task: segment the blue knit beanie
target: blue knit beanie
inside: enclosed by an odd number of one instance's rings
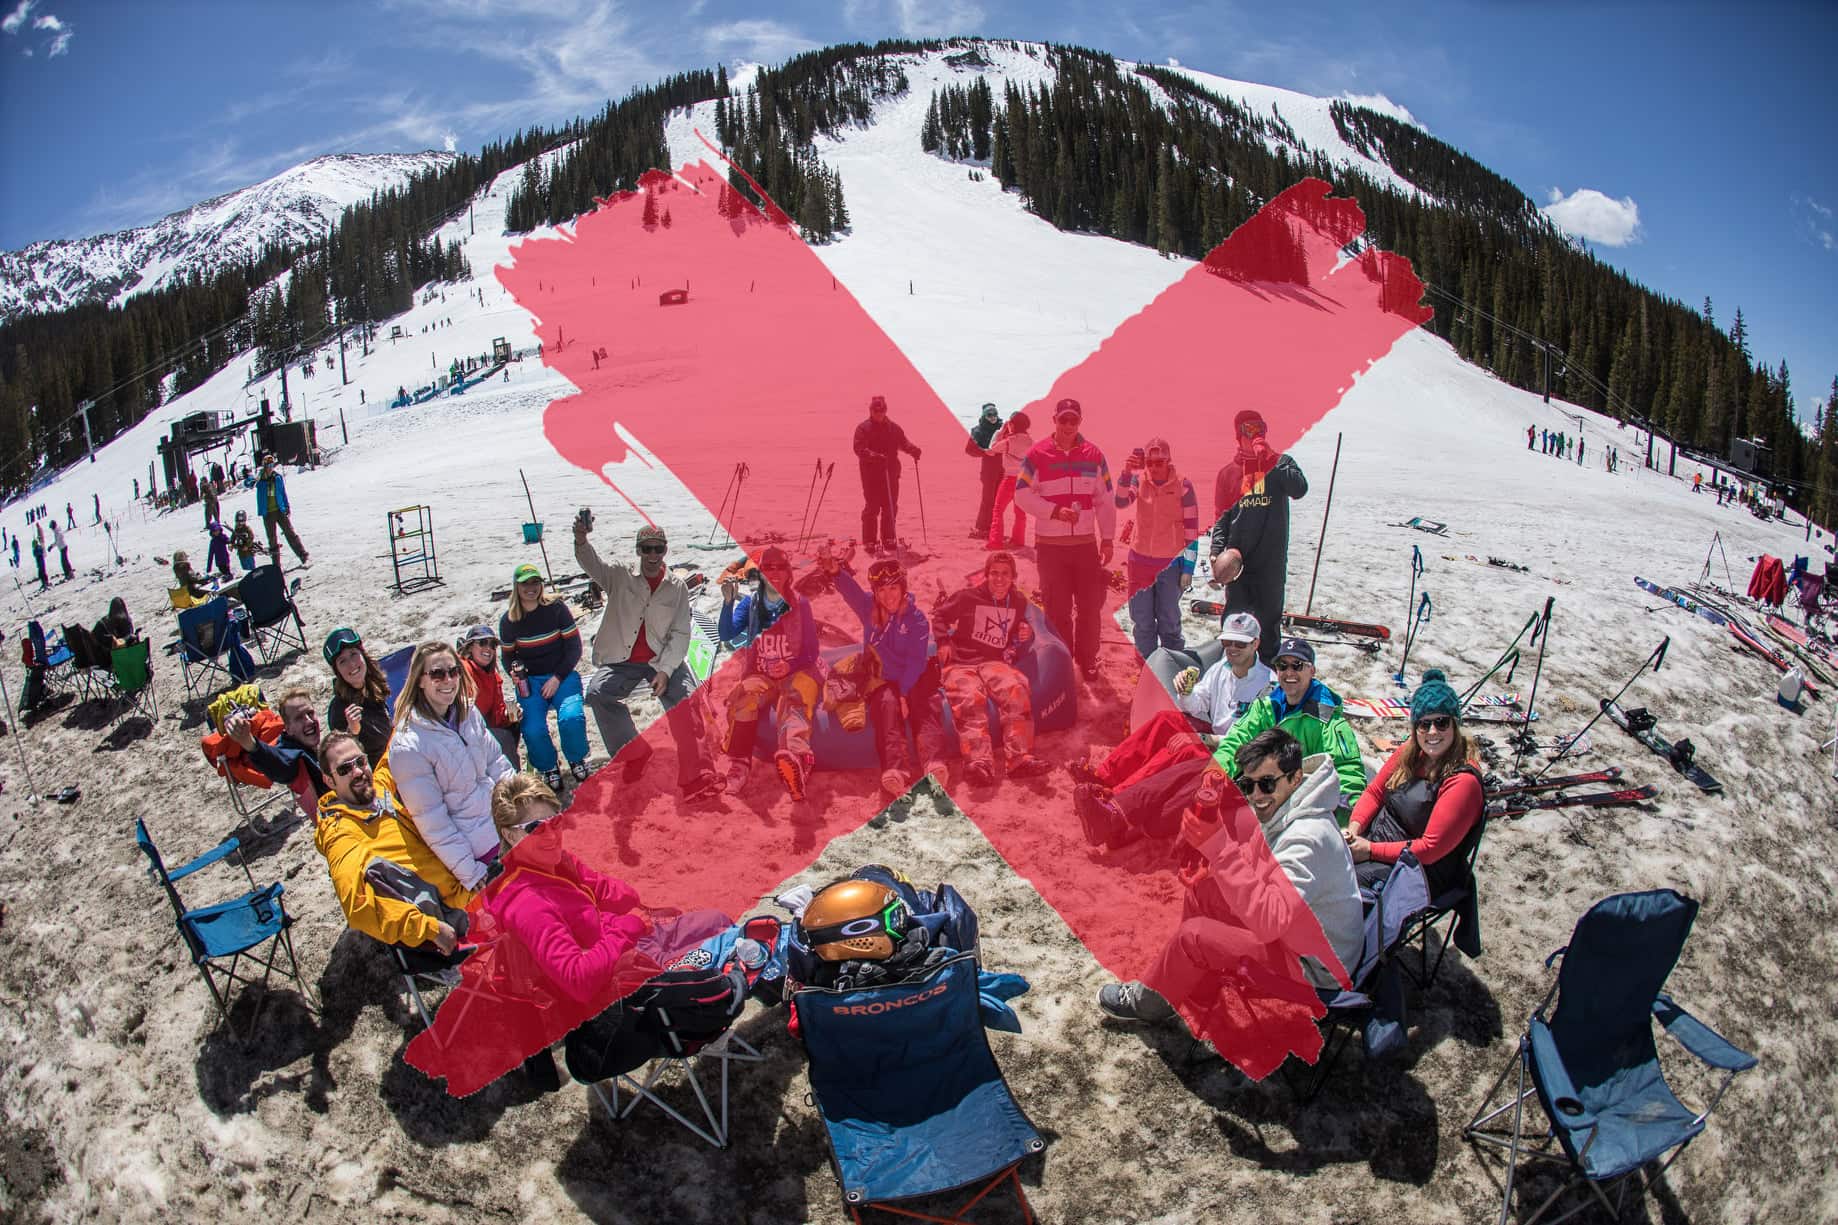
[[[1432,715],[1447,715],[1459,720],[1460,702],[1456,693],[1447,682],[1445,674],[1440,669],[1430,669],[1424,673],[1422,681],[1412,697],[1410,705],[1411,722],[1413,726]]]

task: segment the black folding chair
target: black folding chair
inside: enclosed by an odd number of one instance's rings
[[[307,646],[303,620],[288,588],[281,567],[272,563],[257,567],[245,575],[239,585],[240,597],[248,615],[247,632],[254,642],[265,666],[289,650],[305,650]]]

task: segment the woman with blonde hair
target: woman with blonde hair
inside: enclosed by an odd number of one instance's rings
[[[1460,700],[1440,670],[1430,669],[1410,701],[1412,736],[1391,755],[1360,796],[1345,833],[1361,886],[1381,885],[1401,853],[1408,848],[1424,868],[1432,898],[1466,883],[1468,856],[1481,832],[1485,793],[1473,746],[1460,726]]]
[[[397,796],[420,835],[464,888],[474,891],[482,887],[500,853],[499,838],[492,816],[492,788],[513,770],[476,707],[472,685],[452,643],[426,641],[415,648],[397,710],[387,760]]]
[[[556,748],[548,733],[548,713],[554,708],[563,751],[576,784],[589,778],[586,721],[582,681],[576,670],[583,654],[579,630],[566,602],[545,589],[541,571],[527,562],[515,568],[509,604],[498,626],[502,657],[516,682],[522,714],[522,733],[530,766],[542,773],[551,790],[559,792],[563,786]]]

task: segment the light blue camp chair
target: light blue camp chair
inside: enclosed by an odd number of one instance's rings
[[[1550,954],[1546,966],[1564,958],[1556,982],[1531,1018],[1512,1059],[1463,1133],[1469,1141],[1507,1148],[1509,1155],[1500,1222],[1509,1220],[1519,1160],[1545,1160],[1564,1166],[1565,1178],[1519,1225],[1533,1225],[1567,1192],[1582,1183],[1591,1192],[1553,1220],[1554,1224],[1597,1202],[1617,1220],[1628,1187],[1649,1188],[1697,1135],[1735,1076],[1758,1063],[1677,1005],[1662,989],[1681,952],[1699,903],[1668,889],[1612,896],[1598,903],[1579,921],[1569,945]],[[1701,1111],[1685,1106],[1667,1084],[1659,1064],[1652,1028],[1655,1019],[1699,1061],[1724,1073],[1721,1084]],[[1540,1134],[1527,1134],[1523,1115],[1533,1096],[1546,1113],[1550,1128]],[[1496,1095],[1517,1068],[1517,1091],[1496,1107]],[[1511,1130],[1501,1131],[1494,1121],[1511,1112]]]
[[[178,930],[217,1005],[220,1023],[227,1019],[233,984],[258,985],[252,973],[237,973],[244,957],[263,968],[259,984],[265,989],[273,973],[292,980],[309,1007],[316,1012],[319,1006],[300,973],[291,940],[291,919],[280,899],[285,887],[280,881],[258,889],[245,859],[238,857],[251,889],[239,897],[198,908],[188,907],[176,888],[177,882],[238,852],[240,843],[233,837],[179,868],[167,869],[142,820],[136,819],[135,840],[150,862],[149,876],[163,889],[175,913]],[[269,945],[265,959],[258,952],[263,945]],[[288,966],[277,964],[284,950]]]

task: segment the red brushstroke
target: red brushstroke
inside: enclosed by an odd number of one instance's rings
[[[882,395],[924,458],[906,462],[900,497],[900,534],[918,543],[920,479],[933,559],[912,568],[921,607],[983,563],[981,544],[961,539],[979,497],[976,465],[963,457],[965,430],[897,347],[782,219],[733,202],[718,171],[700,163],[673,175],[647,173],[638,192],[615,195],[563,237],[522,242],[499,278],[536,318],[546,360],[581,390],[547,409],[544,431],[563,458],[599,475],[627,454],[613,427],[615,420],[712,509],[721,503],[739,461],[752,473],[725,525],[742,538],[769,530],[795,536],[808,499],[813,455],[837,468],[813,538],[856,537],[861,500],[850,439],[871,395]],[[1234,412],[1259,408],[1280,452],[1337,404],[1356,376],[1429,313],[1416,305],[1423,289],[1404,259],[1372,250],[1348,260],[1341,250],[1364,231],[1363,213],[1315,179],[1284,192],[1027,407],[1040,440],[1050,432],[1048,405],[1067,395],[1084,404],[1084,434],[1104,450],[1115,473],[1130,449],[1159,434],[1208,504],[1212,473],[1232,458]],[[575,795],[569,849],[591,866],[631,882],[649,903],[739,915],[882,807],[872,772],[819,773],[796,811],[762,770],[740,801],[651,806],[658,782],[628,791],[605,769]],[[1150,872],[1090,858],[1071,807],[1036,780],[952,793],[1006,861],[1049,902],[1103,965],[1123,978],[1142,976],[1196,905],[1176,875],[1174,857]],[[1337,964],[1316,924],[1275,947],[1206,997],[1174,1000],[1193,1027],[1242,1068],[1261,1076],[1291,1052],[1316,1057],[1320,1006],[1300,986],[1299,953]],[[475,1005],[462,1017],[449,1007],[408,1050],[409,1061],[465,1094],[509,1068],[508,1054],[481,1060],[465,1037],[470,1027],[512,1021]],[[1104,682],[1080,688],[1081,725],[1051,741],[1051,756],[1066,761],[1116,726],[1131,695]],[[550,1018],[522,1022],[509,1049],[533,1051],[563,1036]],[[675,753],[661,719],[642,736],[650,750]],[[708,686],[718,697],[735,678],[732,655]],[[672,225],[643,225],[647,197]],[[660,308],[659,292],[681,288],[688,302]]]

